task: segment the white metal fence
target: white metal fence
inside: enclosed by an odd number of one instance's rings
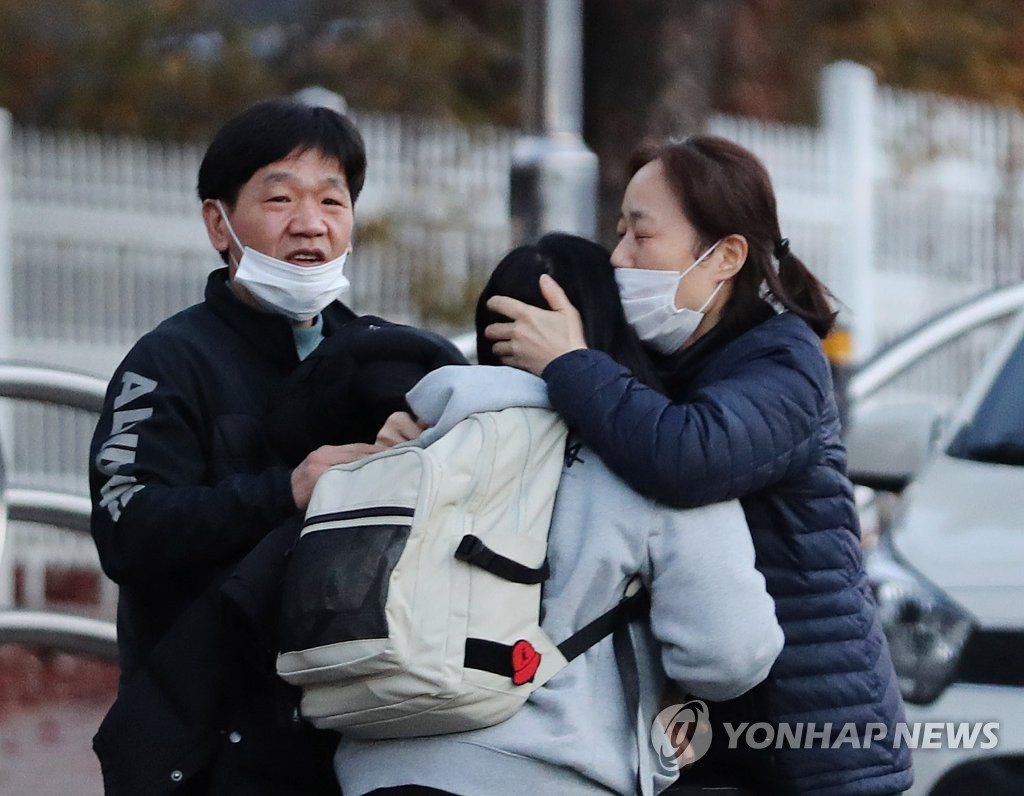
[[[774,177],[783,230],[797,252],[845,302],[844,316],[862,358],[927,316],[987,289],[1020,280],[1024,269],[1024,119],[1020,112],[878,87],[868,69],[839,63],[826,70],[821,88],[821,124],[814,128],[719,116],[710,119],[709,130],[737,140],[761,156]],[[139,334],[200,297],[206,272],[220,264],[205,237],[193,188],[201,148],[19,127],[0,109],[0,354],[107,374]],[[507,188],[515,131],[462,128],[438,122],[354,112],[364,134],[370,163],[366,187],[358,203],[351,303],[359,310],[448,329],[469,321],[469,303],[492,266],[511,243]],[[15,403],[3,433],[13,482],[83,491],[87,442],[94,419],[86,413]],[[992,331],[980,330],[903,377],[898,389],[950,399],[977,365],[991,341]]]

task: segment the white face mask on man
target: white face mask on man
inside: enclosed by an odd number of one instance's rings
[[[343,272],[348,250],[333,260],[314,266],[299,266],[270,256],[242,244],[232,228],[223,205],[218,199],[217,204],[231,238],[243,253],[237,264],[234,281],[246,288],[263,307],[299,322],[311,320],[349,288],[350,282]]]
[[[673,354],[693,335],[703,318],[706,310],[725,282],[720,282],[714,289],[711,295],[698,310],[675,308],[675,298],[680,281],[692,271],[711,254],[720,242],[720,240],[706,250],[684,271],[641,269],[621,267],[613,269],[626,320],[642,341],[663,354]]]

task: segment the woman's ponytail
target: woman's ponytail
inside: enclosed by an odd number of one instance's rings
[[[765,280],[770,292],[780,304],[806,321],[820,338],[826,337],[834,325],[837,313],[833,305],[833,296],[827,288],[789,249],[788,240],[785,249],[777,259],[778,270],[768,267]]]

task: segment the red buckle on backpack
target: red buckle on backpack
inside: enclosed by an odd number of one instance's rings
[[[540,665],[542,656],[528,640],[519,640],[512,647],[511,659],[513,672],[512,680],[515,685],[522,685],[532,681]]]

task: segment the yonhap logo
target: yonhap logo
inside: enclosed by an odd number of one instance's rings
[[[680,767],[692,765],[705,755],[710,747],[712,738],[712,729],[708,719],[709,713],[707,705],[702,700],[692,700],[683,704],[677,704],[666,707],[656,717],[651,728],[651,744],[666,766],[676,764]]]
[[[780,749],[840,749],[846,746],[855,749],[867,749],[876,743],[896,749],[974,749],[989,750],[998,747],[1001,726],[999,721],[960,723],[936,721],[911,723],[898,722],[891,726],[881,723],[774,723],[762,722],[736,724],[724,721],[719,725],[727,737],[720,742],[729,749],[743,748],[753,750]],[[699,761],[709,750],[713,738],[708,706],[702,700],[692,700],[682,704],[669,705],[657,715],[651,726],[651,744],[665,766],[687,767]]]

